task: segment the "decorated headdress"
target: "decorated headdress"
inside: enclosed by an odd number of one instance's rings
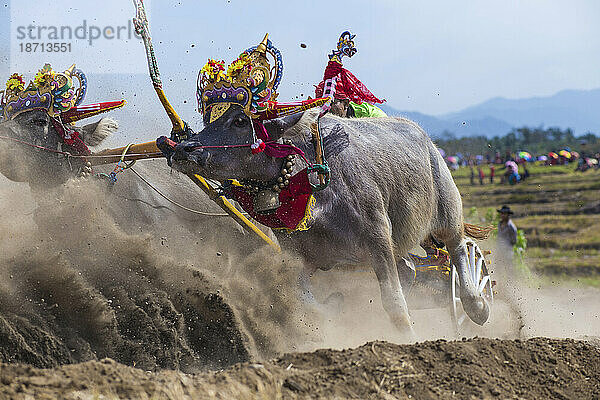
[[[250,118],[262,120],[270,119],[303,111],[309,108],[319,106],[325,103],[329,99],[314,99],[292,103],[277,103],[277,90],[283,75],[283,63],[281,55],[278,49],[274,47],[267,34],[259,45],[250,48],[241,53],[239,57],[226,68],[224,61],[209,60],[199,73],[197,85],[197,95],[199,111],[203,114],[205,122],[212,123],[224,114],[232,104],[239,105]],[[272,68],[267,56],[273,57],[274,63]]]
[[[341,65],[343,56],[352,57],[357,51],[353,40],[356,35],[352,35],[349,31],[345,31],[339,37],[336,50],[333,50],[329,57],[330,60],[339,62]]]
[[[323,79],[316,88],[315,93],[316,97],[331,96],[337,99],[348,99],[360,105],[364,100],[368,103],[382,103],[386,101],[378,98],[356,77],[349,71],[342,66],[342,60],[343,56],[352,57],[357,51],[353,40],[356,35],[352,35],[349,31],[345,31],[341,35],[338,41],[336,50],[333,50],[329,57],[329,61],[325,71]]]
[[[0,120],[9,120],[24,112],[34,110],[46,110],[50,116],[54,118],[60,116],[63,122],[72,122],[114,109],[122,107],[126,101],[110,102],[81,106],[87,91],[87,78],[81,70],[76,69],[74,64],[63,72],[55,72],[49,64],[45,64],[43,68],[39,70],[34,79],[26,87],[24,77],[16,73],[11,75],[6,85],[6,90],[0,92]],[[79,85],[76,89],[72,78],[78,79]]]

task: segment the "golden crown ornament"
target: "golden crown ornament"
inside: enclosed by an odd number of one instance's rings
[[[270,42],[267,33],[261,43],[246,50],[226,68],[225,62],[209,59],[206,65],[199,71],[197,86],[197,95],[199,110],[203,115],[205,123],[212,123],[222,116],[232,104],[239,105],[250,118],[261,120],[266,120],[296,113],[324,104],[328,99],[313,99],[290,103],[280,103],[276,102],[278,95],[276,91],[281,81],[283,74],[283,61],[280,51]],[[268,54],[273,58],[273,67],[269,61]]]
[[[53,118],[60,116],[64,122],[72,122],[114,109],[122,107],[126,101],[107,102],[81,106],[87,91],[87,79],[84,73],[73,65],[63,72],[55,72],[49,64],[45,64],[43,68],[39,70],[34,79],[26,87],[23,76],[16,73],[11,75],[6,84],[6,89],[0,92],[0,120],[10,120],[24,112],[34,110],[45,110]],[[73,81],[75,77],[79,83],[77,89]]]

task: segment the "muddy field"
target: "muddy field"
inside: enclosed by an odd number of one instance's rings
[[[596,337],[600,331],[599,290],[584,287],[501,285],[490,322],[483,328],[472,327],[456,335],[446,309],[413,312],[415,330],[422,343],[398,345],[407,341],[398,335],[384,313],[374,275],[366,268],[318,273],[312,278],[320,305],[302,303],[296,277],[303,263],[295,254],[276,254],[251,246],[222,219],[192,231],[176,229],[169,219],[154,227],[142,221],[137,232],[118,224],[106,205],[116,201],[83,182],[71,182],[62,192],[33,197],[26,186],[1,181],[0,190],[0,311],[0,398],[215,398],[474,398],[598,398],[600,378]],[[579,340],[528,339],[537,336],[572,338]],[[462,340],[462,336],[498,338]],[[132,215],[137,203],[127,213]]]

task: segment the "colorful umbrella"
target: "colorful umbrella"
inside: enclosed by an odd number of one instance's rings
[[[550,152],[549,154],[548,152],[548,157],[551,158],[557,159],[558,158],[558,154],[554,152]]]
[[[540,156],[536,159],[539,161],[547,161],[548,159],[548,157],[544,155]]]
[[[444,156],[445,158],[446,153],[445,152],[442,148],[438,148],[438,150],[443,158]]]
[[[580,156],[580,154],[578,152],[572,151],[571,154],[573,158],[579,158]]]
[[[451,156],[447,157],[448,162],[453,163],[453,164],[458,162],[457,158],[454,156]]]
[[[589,161],[592,164],[596,165],[598,164],[598,160],[594,158],[590,158]]]
[[[562,150],[557,153],[561,156],[565,157],[566,158],[571,158],[571,153],[566,150]]]
[[[531,161],[533,158],[530,153],[529,153],[525,151],[520,151],[518,154],[519,158],[526,159],[524,160]]]

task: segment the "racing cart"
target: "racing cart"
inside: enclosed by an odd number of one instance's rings
[[[448,251],[436,247],[434,252],[430,253],[425,257],[410,253],[408,260],[414,268],[414,279],[407,293],[407,302],[411,310],[442,308],[449,308],[452,321],[457,333],[463,332],[467,325],[472,323],[463,309],[460,297],[460,282],[457,269],[452,263]],[[478,283],[477,291],[485,298],[491,309],[493,302],[493,288],[496,282],[492,280],[489,270],[489,261],[485,259],[491,252],[482,250],[474,241],[468,240],[466,244],[468,255],[468,270],[473,282]]]

